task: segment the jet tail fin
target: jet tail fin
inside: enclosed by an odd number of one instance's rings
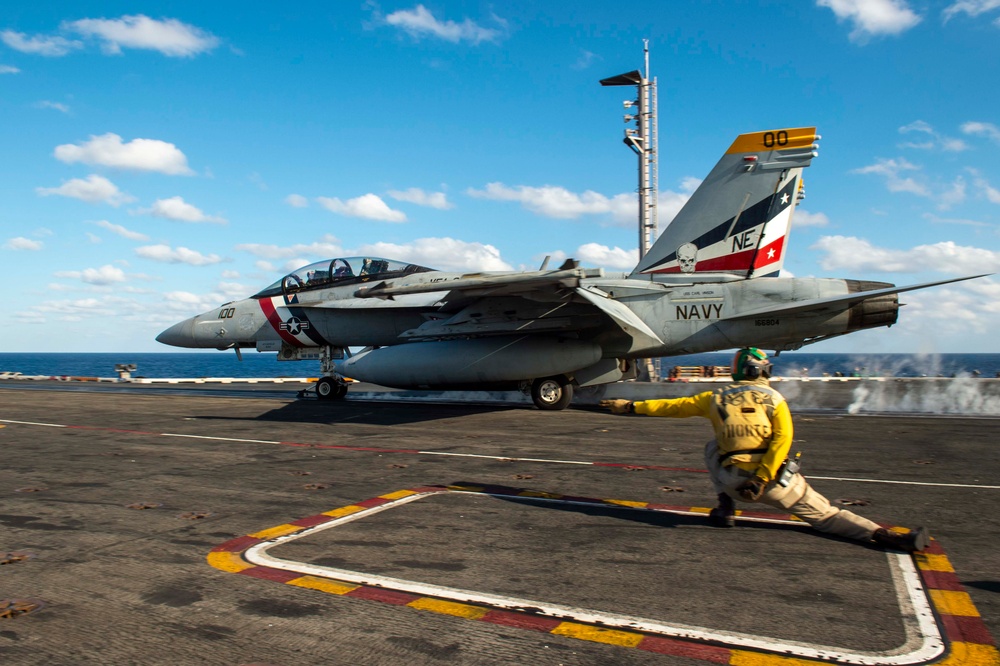
[[[803,196],[801,173],[818,154],[816,127],[806,127],[763,131],[739,135],[710,173],[632,272],[631,278],[643,275],[721,273],[745,278],[776,275],[783,264],[794,207]]]

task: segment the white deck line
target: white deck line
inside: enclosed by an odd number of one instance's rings
[[[850,652],[839,648],[709,629],[680,624],[666,624],[656,620],[435,585],[273,558],[267,553],[269,549],[403,504],[442,493],[435,491],[416,494],[362,511],[289,535],[274,538],[251,547],[243,554],[248,561],[257,565],[342,581],[452,600],[457,602],[479,604],[516,611],[531,608],[534,613],[562,619],[694,640],[720,642],[730,646],[747,648],[801,657],[872,666],[922,664],[944,653],[945,645],[911,558],[905,555],[887,553],[907,638],[903,646],[886,652]],[[596,506],[590,503],[530,497],[517,497],[526,501],[541,501]],[[626,510],[658,511],[682,515],[704,515],[693,512],[622,508]],[[756,519],[763,522],[798,525],[793,521]]]
[[[809,474],[806,479],[830,480],[848,482],[876,483],[933,487],[945,487],[971,489],[1000,489],[1000,485],[946,483],[942,482],[924,482],[897,480],[818,476]],[[526,458],[498,455],[471,454],[440,451],[426,451],[416,451],[421,455],[431,455],[488,459],[502,461],[597,466],[598,462],[554,459]],[[261,440],[174,433],[147,433],[154,436],[177,437],[221,441],[270,444],[279,445],[289,443],[283,441]],[[46,427],[71,428],[76,426],[61,424],[18,421],[0,419],[1,423]],[[600,460],[600,466],[625,466],[646,467],[651,465],[628,463],[608,463]],[[336,448],[349,450],[362,447],[354,447],[338,445],[329,445]],[[652,465],[652,467],[675,467],[667,465]],[[91,426],[95,429],[105,428],[102,426]]]
[[[504,456],[495,456],[480,454],[474,454],[434,451],[418,451],[419,454],[460,457],[478,458],[519,462],[532,462],[594,466],[594,462],[551,459],[545,459],[527,458]]]
[[[46,427],[64,428],[71,427],[63,424],[42,423],[10,420],[0,419],[0,422],[5,423],[15,424],[22,425],[28,425]]]
[[[282,442],[278,441],[236,438],[228,437],[221,437],[172,433],[160,433],[160,436],[208,440],[225,441],[251,443],[274,444],[281,444]]]

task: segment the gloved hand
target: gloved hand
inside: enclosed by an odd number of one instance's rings
[[[599,406],[610,409],[613,414],[621,414],[632,413],[632,401],[621,399],[608,399],[599,401]]]
[[[752,502],[757,501],[764,494],[767,482],[759,476],[755,476],[740,484],[735,490],[743,500]]]

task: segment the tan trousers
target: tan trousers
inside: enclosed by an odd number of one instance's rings
[[[879,525],[850,511],[832,507],[827,498],[812,489],[801,474],[795,474],[787,487],[782,487],[774,481],[769,483],[764,494],[757,502],[789,512],[820,531],[862,541],[869,541]],[[722,467],[719,463],[719,453],[716,440],[707,443],[705,450],[705,460],[716,494],[724,493],[737,500],[744,501],[734,489],[753,476],[751,472],[736,466]]]

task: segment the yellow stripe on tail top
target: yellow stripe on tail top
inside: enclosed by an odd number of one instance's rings
[[[727,154],[733,154],[802,148],[809,148],[819,137],[816,133],[816,127],[807,127],[803,128],[791,128],[750,133],[739,135],[727,151]]]

